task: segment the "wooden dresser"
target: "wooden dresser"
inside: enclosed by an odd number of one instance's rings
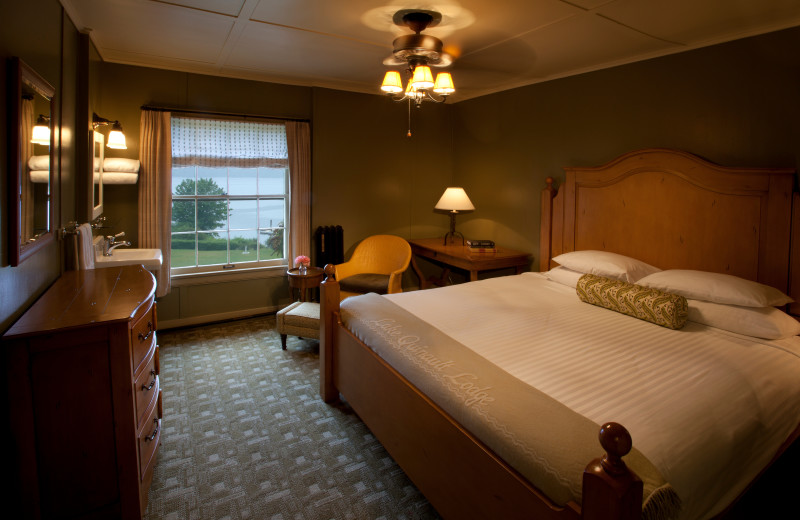
[[[65,272],[1,338],[7,385],[3,388],[6,400],[6,458],[13,486],[14,508],[25,518],[141,518],[145,510],[161,431],[161,404],[158,351],[156,339],[155,279],[141,265]]]

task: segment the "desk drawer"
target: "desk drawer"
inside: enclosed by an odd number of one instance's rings
[[[148,360],[144,364],[144,368],[134,382],[134,392],[136,404],[137,430],[142,427],[147,414],[148,409],[154,406],[156,396],[158,395],[160,384],[158,376],[158,371],[156,367],[158,354],[158,347],[156,346]]]
[[[134,374],[138,374],[141,365],[150,352],[151,348],[155,343],[155,330],[156,324],[155,305],[150,310],[141,317],[133,326],[131,330],[131,340],[133,359],[133,370]]]
[[[161,428],[161,420],[157,413],[159,408],[158,404],[151,409],[151,410],[143,424],[138,437],[140,468],[140,479],[144,480],[148,472],[149,468],[154,462],[158,446],[160,442]]]

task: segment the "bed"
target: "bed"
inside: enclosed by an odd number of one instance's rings
[[[777,400],[774,391],[745,397],[743,403],[768,403],[755,419],[747,407],[725,397],[764,370],[791,386],[800,370],[798,339],[756,340],[689,321],[679,332],[576,301],[575,289],[542,274],[532,273],[386,297],[368,295],[339,302],[338,286],[330,269],[321,291],[320,392],[326,402],[343,396],[444,518],[665,518],[679,513],[684,518],[701,518],[721,512],[798,437],[798,399]],[[665,270],[696,270],[733,275],[794,295],[792,223],[795,216],[794,171],[782,169],[723,168],[679,151],[654,149],[633,152],[599,168],[566,168],[566,179],[557,191],[549,179],[542,195],[540,272],[559,267],[552,259],[574,251],[613,252]],[[673,350],[699,368],[698,377],[719,378],[721,386],[710,395],[725,416],[741,416],[747,427],[725,427],[698,444],[686,441],[704,427],[701,408],[683,419],[673,407],[660,420],[646,415],[651,405],[639,397],[652,391],[622,394],[618,382],[632,374],[667,385],[687,369],[664,364],[653,371],[651,358],[603,349],[632,342],[615,339],[623,332],[656,357]],[[702,362],[684,342],[689,336],[712,344]],[[769,447],[733,461],[731,453],[766,438]],[[581,356],[582,338],[611,337],[590,355]],[[423,375],[437,372],[457,394],[449,396]],[[533,457],[531,463],[499,441],[504,437]],[[683,459],[700,459],[700,467],[718,467],[707,473],[684,465]],[[712,375],[723,364],[744,379],[728,380],[729,375]],[[465,409],[480,410],[490,428],[465,413]],[[560,382],[571,378],[585,393],[559,387]],[[687,395],[671,390],[666,401],[687,402]],[[492,347],[497,342],[512,345],[511,353]],[[799,388],[777,390],[779,395],[800,394]],[[514,365],[527,354],[534,357],[527,365]],[[673,432],[662,424],[686,423]],[[483,385],[468,376],[480,370]],[[519,329],[514,337],[502,335],[508,329]],[[741,352],[732,363],[729,352]],[[686,489],[701,486],[699,495]]]

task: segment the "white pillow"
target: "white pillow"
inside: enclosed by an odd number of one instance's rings
[[[776,288],[731,275],[691,270],[665,270],[642,278],[636,283],[649,287],[682,295],[689,299],[709,301],[715,303],[753,307],[781,306],[794,301]]]
[[[578,281],[585,273],[572,270],[562,266],[558,266],[544,273],[549,280],[568,286],[576,289]]]
[[[635,283],[641,278],[660,271],[660,269],[635,259],[622,255],[604,251],[585,250],[566,253],[556,256],[552,260],[565,267],[581,273],[588,273],[628,282]]]
[[[688,300],[688,320],[736,333],[759,338],[772,339],[782,339],[800,334],[800,322],[780,310],[773,307],[746,307],[713,303],[699,300]]]

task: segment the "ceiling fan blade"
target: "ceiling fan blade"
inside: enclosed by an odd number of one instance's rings
[[[438,59],[434,60],[429,60],[428,64],[433,67],[445,67],[450,66],[453,62],[453,57],[449,54],[445,53],[441,53]]]
[[[398,58],[392,55],[385,58],[382,63],[386,66],[392,67],[396,67],[406,65],[407,63],[406,61]]]

